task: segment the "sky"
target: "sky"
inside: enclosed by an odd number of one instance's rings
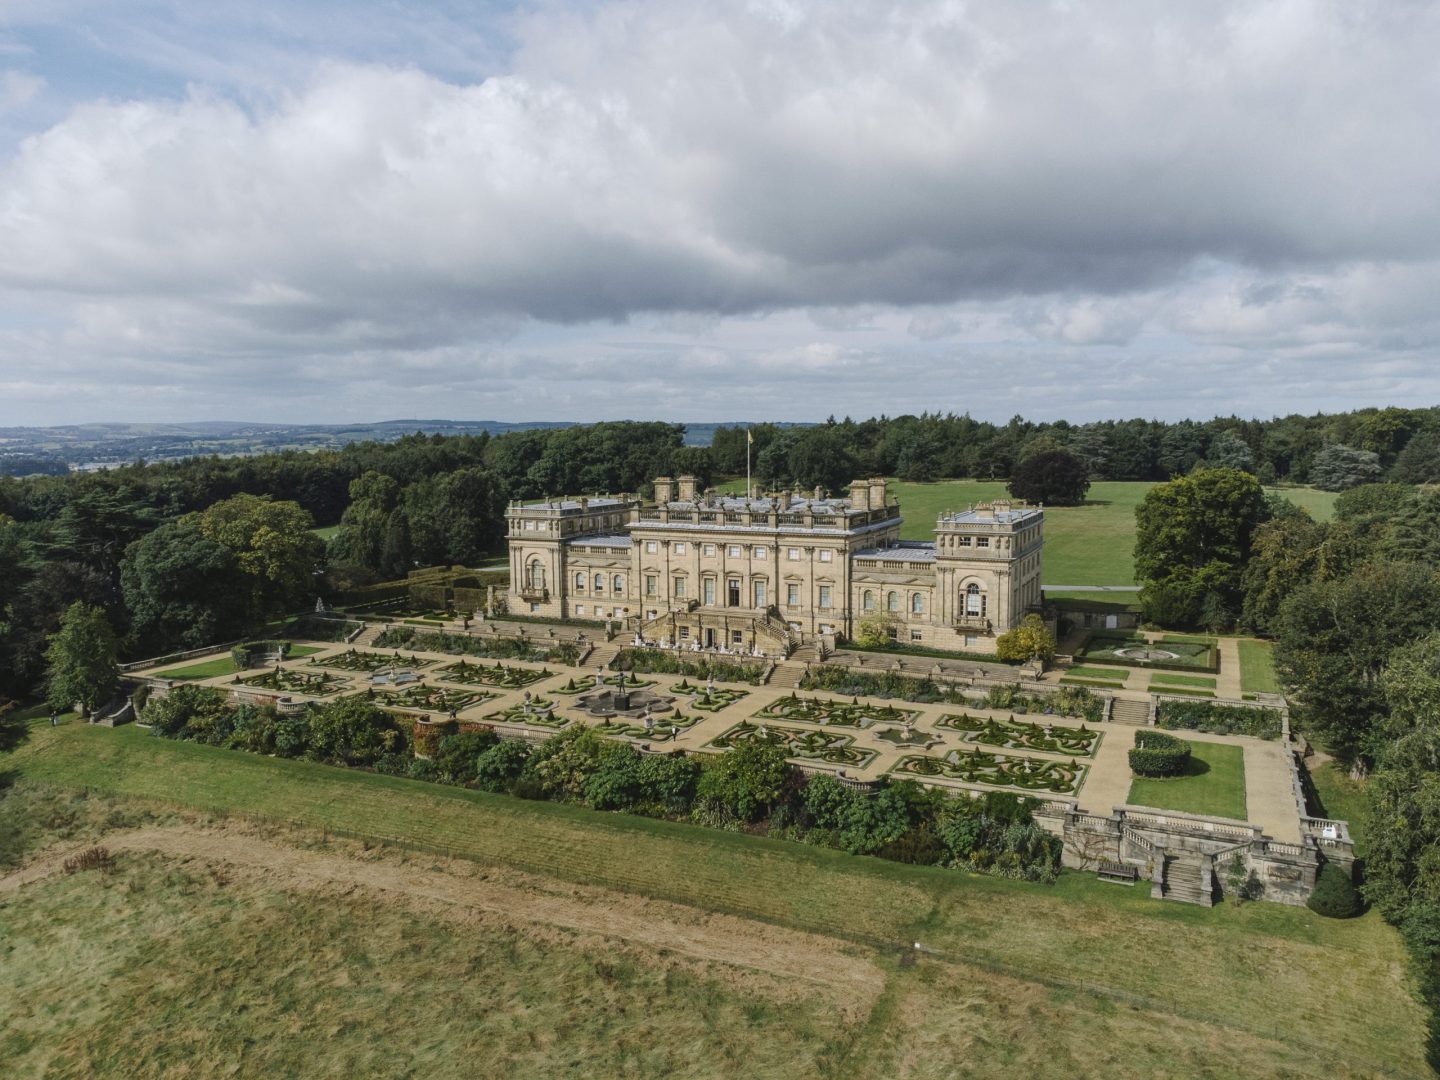
[[[1440,403],[1440,5],[1422,2],[1149,2],[683,0],[515,4],[379,0],[0,0],[0,425],[222,419],[320,423],[413,418],[529,420],[819,418],[942,411],[990,419],[1254,416]]]

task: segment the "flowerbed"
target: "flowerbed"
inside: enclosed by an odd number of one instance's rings
[[[349,681],[327,673],[313,673],[288,669],[276,669],[260,675],[244,678],[237,675],[235,682],[247,686],[279,693],[295,693],[317,697],[328,696],[350,686]]]
[[[355,672],[372,672],[385,668],[405,667],[417,669],[432,665],[435,661],[414,655],[402,656],[398,650],[390,654],[352,649],[347,651],[308,661],[308,666]]]
[[[699,654],[690,655],[661,649],[625,648],[620,651],[610,664],[613,669],[647,673],[670,674],[758,685],[766,669],[766,663],[757,661],[731,660]]]
[[[920,715],[919,711],[901,709],[888,705],[878,705],[853,701],[849,703],[824,700],[817,698],[806,699],[792,693],[790,697],[778,699],[755,713],[755,718],[865,729],[876,723],[905,724],[914,722]]]
[[[1016,788],[1029,792],[1041,791],[1058,794],[1072,794],[1078,790],[1087,768],[1075,762],[1063,762],[1003,755],[973,749],[965,751],[951,751],[943,756],[907,755],[892,767],[891,772],[902,776],[925,779],[941,778],[989,786]]]
[[[476,685],[494,686],[503,689],[521,689],[541,680],[552,677],[554,673],[548,670],[537,670],[503,665],[498,662],[492,666],[470,663],[462,661],[437,669],[433,674],[448,681]]]
[[[747,743],[758,743],[782,748],[787,757],[858,767],[867,764],[877,756],[876,751],[852,746],[854,737],[836,733],[791,729],[743,721],[711,741],[709,746],[719,749],[731,749]]]
[[[947,714],[936,722],[936,726],[959,732],[964,741],[996,746],[1002,749],[1020,749],[1078,756],[1093,756],[1096,752],[1101,734],[1082,726],[1078,729],[1060,725],[1044,725],[1037,723],[1024,723],[971,716],[967,714]]]
[[[1202,701],[1161,701],[1157,710],[1157,726],[1173,730],[1181,729],[1228,735],[1248,735],[1268,740],[1278,738],[1282,731],[1281,713],[1275,709],[1216,704]],[[1174,688],[1165,688],[1167,693],[1174,692]]]

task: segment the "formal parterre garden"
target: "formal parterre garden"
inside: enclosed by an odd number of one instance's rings
[[[691,708],[708,712],[717,712],[743,699],[750,692],[729,687],[712,687],[701,684],[691,684],[688,679],[669,687],[672,694],[692,697]]]
[[[498,695],[485,690],[463,690],[416,684],[394,691],[375,691],[375,701],[383,707],[411,709],[431,712],[448,713],[461,711]]]
[[[558,729],[570,724],[570,718],[555,712],[555,701],[546,698],[536,697],[528,703],[523,702],[517,703],[503,710],[485,715],[485,720],[493,723],[526,724]]]
[[[1076,652],[1076,657],[1087,664],[1112,665],[1150,669],[1208,672],[1219,671],[1218,651],[1213,639],[1164,635],[1153,642],[1136,634],[1126,634],[1101,632],[1091,634]]]
[[[652,720],[648,728],[643,721],[638,723],[628,720],[608,718],[594,725],[594,730],[603,735],[653,741],[669,741],[698,723],[703,718],[676,713]]]
[[[645,673],[678,674],[689,678],[714,679],[721,681],[748,683],[758,685],[766,670],[768,662],[749,659],[731,659],[652,648],[630,647],[621,650],[611,662],[612,668]]]
[[[400,666],[419,669],[430,665],[436,662],[414,655],[402,656],[398,650],[388,653],[357,650],[353,649],[308,661],[309,666],[359,673],[368,673]]]
[[[376,638],[375,645],[380,648],[405,649],[498,659],[510,659],[576,665],[582,648],[577,642],[537,641],[522,637],[488,636],[417,629],[412,626],[392,626]]]
[[[865,729],[877,723],[900,724],[911,724],[922,714],[917,710],[900,709],[893,706],[853,701],[848,703],[801,697],[794,693],[789,697],[779,699],[767,705],[755,714],[755,718],[767,721],[776,720]]]
[[[1079,791],[1087,767],[1074,761],[1065,762],[996,754],[976,749],[950,751],[942,756],[918,754],[904,756],[891,769],[892,774],[923,779],[947,779],[987,786],[1015,788],[1028,792],[1039,792],[1068,795]]]
[[[708,743],[713,748],[728,749],[747,743],[758,743],[782,747],[789,758],[819,761],[829,764],[862,767],[878,756],[876,751],[854,746],[852,736],[837,733],[786,728],[742,721]]]
[[[300,694],[317,697],[324,697],[348,688],[351,684],[349,680],[324,672],[310,672],[299,670],[278,668],[259,675],[248,677],[236,677],[236,682],[245,686],[280,693]]]
[[[1035,722],[1018,722],[960,714],[946,714],[936,721],[936,726],[957,732],[962,740],[1007,749],[1019,749],[1075,756],[1092,756],[1096,753],[1101,735],[1085,727],[1073,728],[1064,725]]]
[[[468,663],[463,659],[455,663],[438,669],[433,673],[436,678],[471,685],[481,685],[510,690],[523,688],[556,674],[546,669],[538,670],[504,665],[497,661],[493,666],[475,663]]]

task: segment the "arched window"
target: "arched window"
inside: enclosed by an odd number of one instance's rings
[[[886,597],[886,607],[888,612],[899,612],[899,598],[898,593],[894,591],[889,591]]]
[[[965,606],[965,615],[979,617],[986,614],[986,598],[977,582],[973,582],[966,587]]]
[[[546,584],[546,576],[544,564],[537,556],[529,562],[527,569],[527,581],[530,587],[536,589],[544,589]]]
[[[576,572],[574,585],[577,592],[583,592],[585,587],[585,576],[584,572]]]
[[[605,577],[603,573],[595,573],[593,584],[595,593],[602,593],[604,590],[604,581]]]
[[[866,611],[873,611],[875,607],[875,598],[873,590],[865,590],[862,595],[862,608]]]
[[[624,579],[622,575],[617,574],[612,577],[612,593],[618,595],[623,593],[624,589]]]
[[[923,614],[924,610],[924,602],[922,594],[917,592],[912,594],[911,598],[910,609],[911,613],[917,615]]]

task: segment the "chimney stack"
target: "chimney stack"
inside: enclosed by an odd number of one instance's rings
[[[881,510],[885,508],[887,504],[886,482],[884,478],[873,478],[869,481],[870,495],[870,509]]]
[[[665,505],[674,499],[674,482],[669,476],[663,476],[655,478],[654,485],[654,495],[657,505]]]
[[[850,487],[850,503],[852,509],[865,511],[870,509],[870,491],[867,481],[855,480]]]
[[[694,475],[683,475],[678,478],[678,500],[692,502],[696,500],[698,481]]]

